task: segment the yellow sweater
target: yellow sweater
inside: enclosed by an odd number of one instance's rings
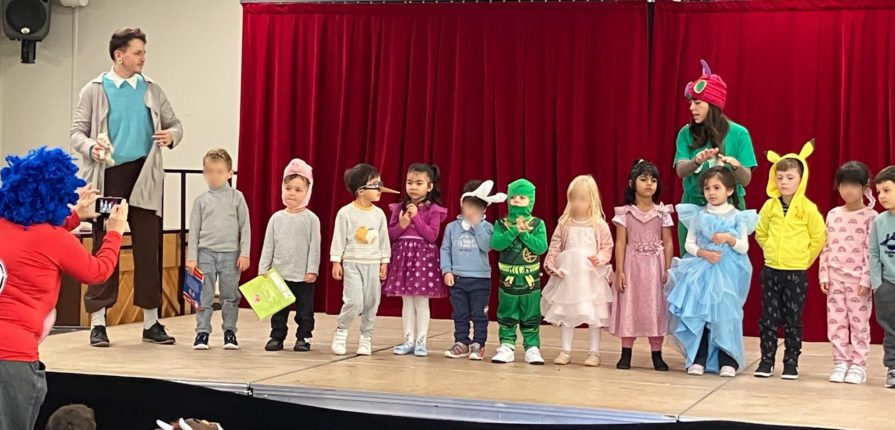
[[[805,195],[809,172],[807,158],[814,150],[813,140],[804,145],[800,153],[781,156],[772,151],[768,151],[768,160],[775,164],[770,169],[767,192],[770,198],[763,206],[759,214],[759,220],[754,236],[764,253],[765,265],[778,270],[806,270],[813,264],[821,252],[826,240],[826,227],[823,217],[815,205]],[[776,182],[777,162],[787,158],[796,158],[802,163],[804,171],[798,188],[785,215]]]

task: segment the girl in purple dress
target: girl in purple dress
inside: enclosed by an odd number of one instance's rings
[[[387,278],[383,290],[387,296],[400,296],[403,300],[402,314],[404,334],[404,342],[394,347],[393,352],[398,355],[412,354],[423,357],[428,355],[426,340],[430,316],[429,298],[444,298],[449,294],[440,273],[440,249],[437,243],[440,227],[447,215],[447,210],[440,205],[439,170],[437,166],[418,163],[409,166],[405,187],[406,192],[403,202],[390,205],[391,213],[389,225],[389,234],[392,245],[392,257]]]
[[[663,290],[673,255],[672,231],[673,223],[671,215],[674,209],[659,202],[661,185],[658,169],[653,163],[638,159],[633,165],[624,195],[626,206],[616,207],[613,222],[616,226],[616,278],[613,284],[617,298],[613,301],[610,333],[622,339],[622,353],[616,368],[630,370],[633,345],[636,337],[647,337],[651,347],[654,370],[665,371],[669,369],[662,357],[661,349],[664,337],[668,332],[668,307]]]

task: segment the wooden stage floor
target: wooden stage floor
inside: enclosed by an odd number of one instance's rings
[[[192,351],[195,322],[193,315],[162,320],[179,342],[173,346],[159,346],[140,343],[141,323],[110,327],[111,348],[89,348],[87,331],[51,335],[41,346],[41,357],[49,371],[143,377],[188,382],[238,392],[246,387],[257,396],[335,408],[412,415],[439,416],[437,409],[451,410],[469,419],[533,422],[526,417],[539,416],[542,422],[594,422],[602,420],[621,422],[719,419],[750,422],[840,428],[893,429],[890,409],[895,391],[882,388],[885,371],[881,364],[882,348],[873,345],[868,384],[860,386],[828,383],[826,379],[832,367],[828,343],[805,343],[798,382],[752,377],[759,357],[757,338],[746,338],[747,370],[735,379],[725,379],[712,375],[692,377],[682,372],[683,358],[666,344],[665,358],[672,367],[671,372],[657,372],[651,369],[648,344],[642,339],[636,344],[632,371],[615,370],[620,350],[619,340],[604,332],[601,348],[603,365],[597,369],[581,366],[587,351],[587,330],[577,330],[572,364],[563,367],[551,364],[561,345],[558,327],[542,326],[541,336],[545,367],[523,364],[521,352],[513,364],[504,365],[443,358],[442,352],[452,344],[452,321],[433,320],[430,329],[430,357],[394,356],[390,346],[402,338],[400,318],[378,317],[373,357],[335,356],[328,349],[335,326],[335,316],[318,314],[312,351],[305,353],[291,352],[293,339],[287,339],[286,350],[272,353],[262,350],[269,333],[269,322],[261,322],[250,310],[241,310],[239,329],[240,351],[223,351],[219,312],[215,311],[210,351]],[[349,353],[357,347],[357,322],[349,338]],[[492,321],[489,339],[496,339],[497,326]],[[495,419],[485,409],[503,411]],[[494,349],[493,342],[488,349],[489,358]]]

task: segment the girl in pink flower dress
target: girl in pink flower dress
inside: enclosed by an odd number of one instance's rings
[[[672,232],[673,222],[671,215],[674,209],[659,202],[661,184],[658,169],[653,163],[638,159],[632,168],[624,195],[625,206],[615,207],[615,217],[611,220],[616,226],[616,278],[613,284],[615,292],[610,323],[610,333],[622,339],[622,353],[616,368],[630,370],[633,344],[637,337],[648,337],[652,352],[652,360],[655,370],[665,371],[669,369],[662,357],[661,351],[664,337],[668,332],[668,307],[663,290],[673,253]]]

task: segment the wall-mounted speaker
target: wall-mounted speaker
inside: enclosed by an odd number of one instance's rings
[[[22,41],[22,63],[34,63],[36,56],[36,43],[42,40],[48,35],[50,27],[51,5],[49,0],[2,0],[3,30],[9,39]]]

